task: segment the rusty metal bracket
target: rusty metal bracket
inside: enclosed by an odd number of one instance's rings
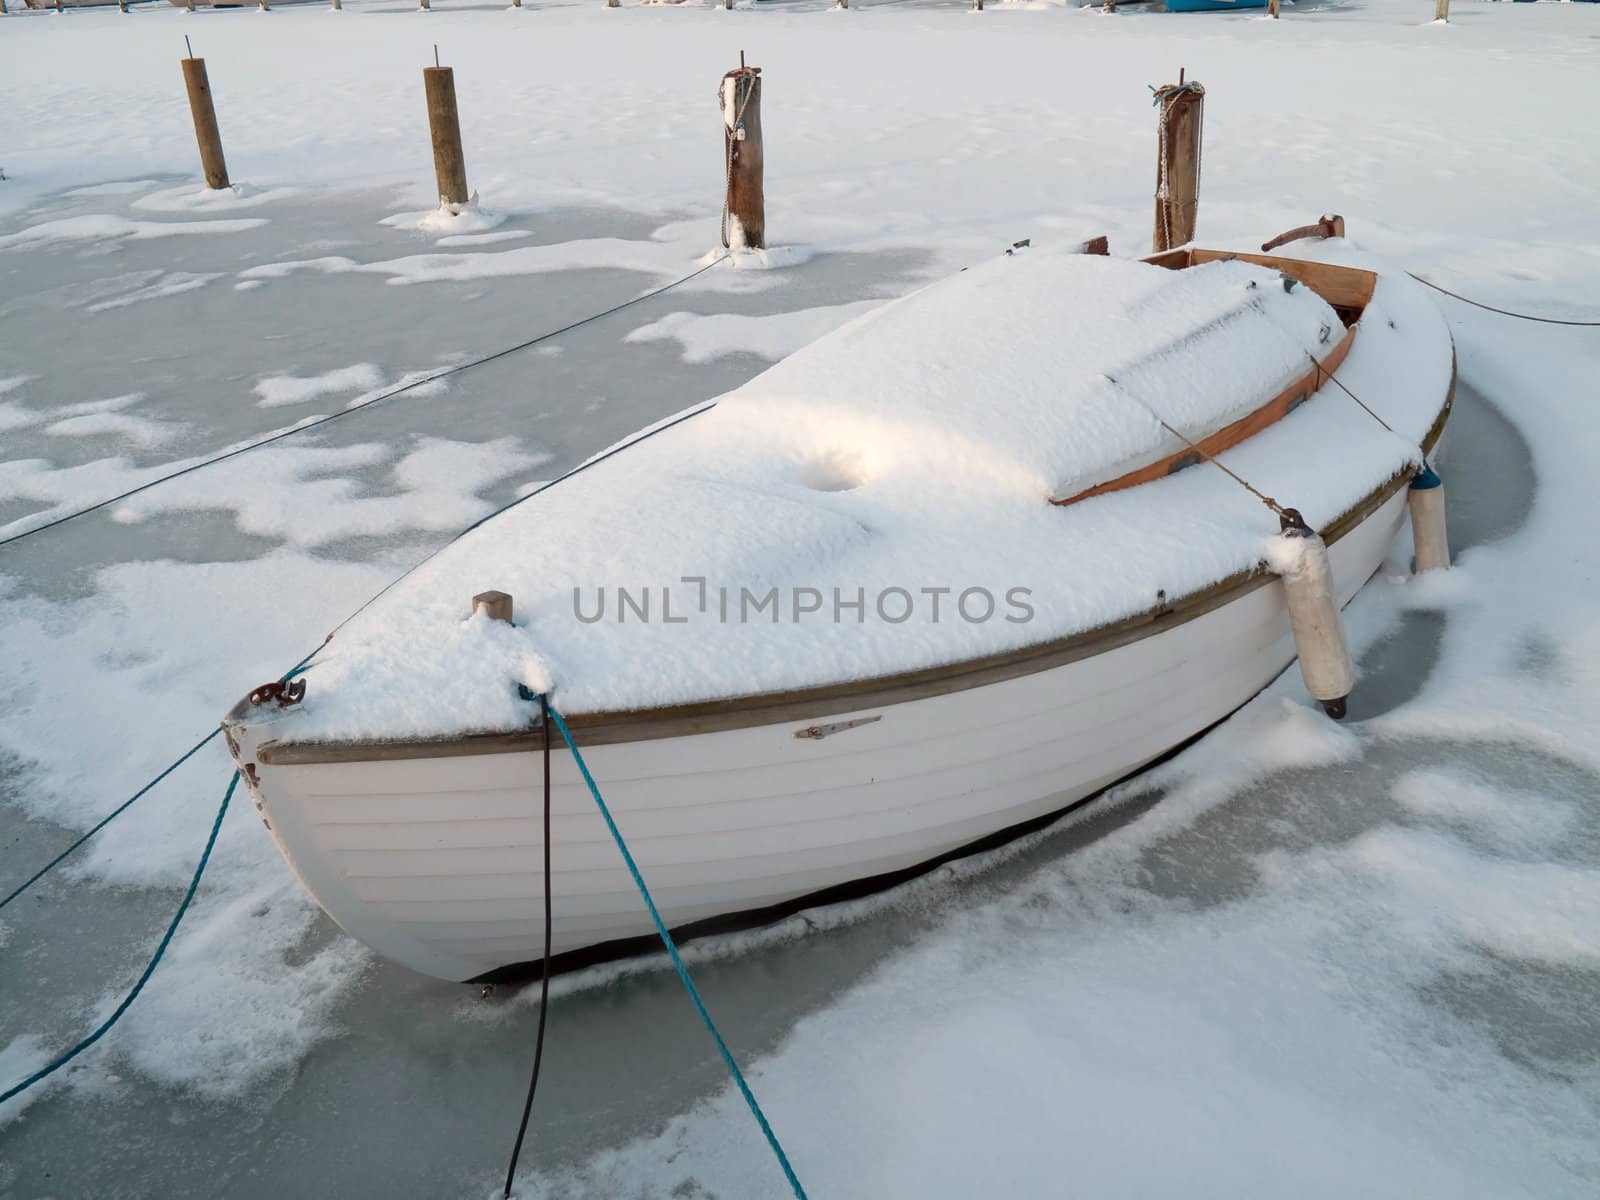
[[[1315,223],[1291,229],[1262,244],[1261,252],[1268,252],[1293,241],[1312,238],[1341,238],[1345,236],[1345,222],[1342,216],[1335,214],[1325,214]]]
[[[259,706],[275,700],[279,708],[286,708],[298,704],[303,700],[306,690],[306,682],[303,678],[290,681],[280,680],[265,684],[253,690],[248,697],[252,706]]]
[[[845,731],[880,721],[882,715],[875,715],[870,717],[810,726],[795,732],[793,736],[797,739],[819,740],[836,733]]]

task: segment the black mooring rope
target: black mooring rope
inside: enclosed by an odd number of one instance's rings
[[[306,422],[178,469],[117,494],[0,540],[0,548],[100,510],[172,480],[356,413],[426,384],[493,362],[661,295],[695,278],[726,260],[730,254],[724,254],[680,278],[599,312],[481,357],[443,369],[401,385],[348,408]]]
[[[529,1085],[505,1180],[503,1200],[510,1198],[513,1179],[524,1140],[539,1079],[546,1026],[551,966],[552,931],[551,840],[551,744],[548,696],[541,694],[540,701],[543,735],[543,864],[544,950],[535,1052]]]
[[[1533,322],[1576,327],[1600,327],[1600,321],[1551,318],[1527,314],[1504,309],[1471,299],[1441,286],[1413,272],[1407,271],[1408,275],[1415,280],[1441,293],[1478,308],[1501,315]]]

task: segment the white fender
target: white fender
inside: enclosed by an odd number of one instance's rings
[[[1356,679],[1336,597],[1326,544],[1314,531],[1286,523],[1284,533],[1273,546],[1271,565],[1283,582],[1295,646],[1306,688],[1332,718],[1343,719],[1346,701]]]
[[[1414,542],[1414,572],[1419,574],[1428,570],[1447,569],[1450,565],[1445,508],[1444,491],[1440,477],[1425,463],[1420,473],[1412,480],[1408,493],[1408,502]]]

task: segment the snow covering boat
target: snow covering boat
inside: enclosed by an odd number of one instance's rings
[[[1407,483],[1442,430],[1454,389],[1454,349],[1441,317],[1413,282],[1338,263],[1183,249],[1142,262],[1029,248],[956,275],[850,322],[687,419],[678,418],[457,541],[344,627],[307,674],[303,701],[240,702],[223,721],[229,746],[272,837],[308,889],[349,933],[416,971],[463,981],[536,961],[543,949],[541,692],[563,713],[669,925],[690,933],[896,878],[1072,807],[1227,717],[1294,660],[1282,586],[1263,561],[1278,519],[1188,443],[1301,513],[1327,540],[1339,603],[1347,602],[1383,561],[1403,516]],[[553,947],[564,965],[642,947],[653,926],[570,753],[553,739]],[[514,596],[514,624],[468,608],[488,588]],[[1331,371],[1393,429],[1386,429],[1326,380]],[[1330,240],[1317,253],[1350,258],[1348,244]]]

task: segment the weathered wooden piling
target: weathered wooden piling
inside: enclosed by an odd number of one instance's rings
[[[465,204],[469,198],[452,68],[437,66],[423,70],[438,192],[441,204]]]
[[[342,0],[330,0],[330,6],[332,11],[342,11]]]
[[[1269,0],[1268,7],[1269,14],[1272,19],[1279,19],[1280,15],[1280,0]]]
[[[430,0],[419,0],[419,10],[427,11],[431,9]]]
[[[223,189],[229,187],[229,179],[204,59],[192,57],[181,60],[205,182],[209,189]]]
[[[509,624],[513,622],[513,597],[509,594],[496,590],[488,590],[472,597],[472,612],[476,613],[481,610],[489,620],[503,621]]]
[[[1184,72],[1180,70],[1179,83],[1157,89],[1158,120],[1158,171],[1155,197],[1154,250],[1159,253],[1193,241],[1197,214],[1201,159],[1204,89],[1198,82],[1184,80]]]
[[[620,7],[620,0],[606,0],[606,6],[609,8],[616,8]]]
[[[1436,0],[1435,21],[1448,23],[1449,0]]]
[[[730,249],[765,248],[764,179],[764,152],[760,108],[761,90],[760,67],[745,67],[741,52],[741,67],[724,75],[718,94],[723,108],[725,152],[726,187],[721,244]]]

